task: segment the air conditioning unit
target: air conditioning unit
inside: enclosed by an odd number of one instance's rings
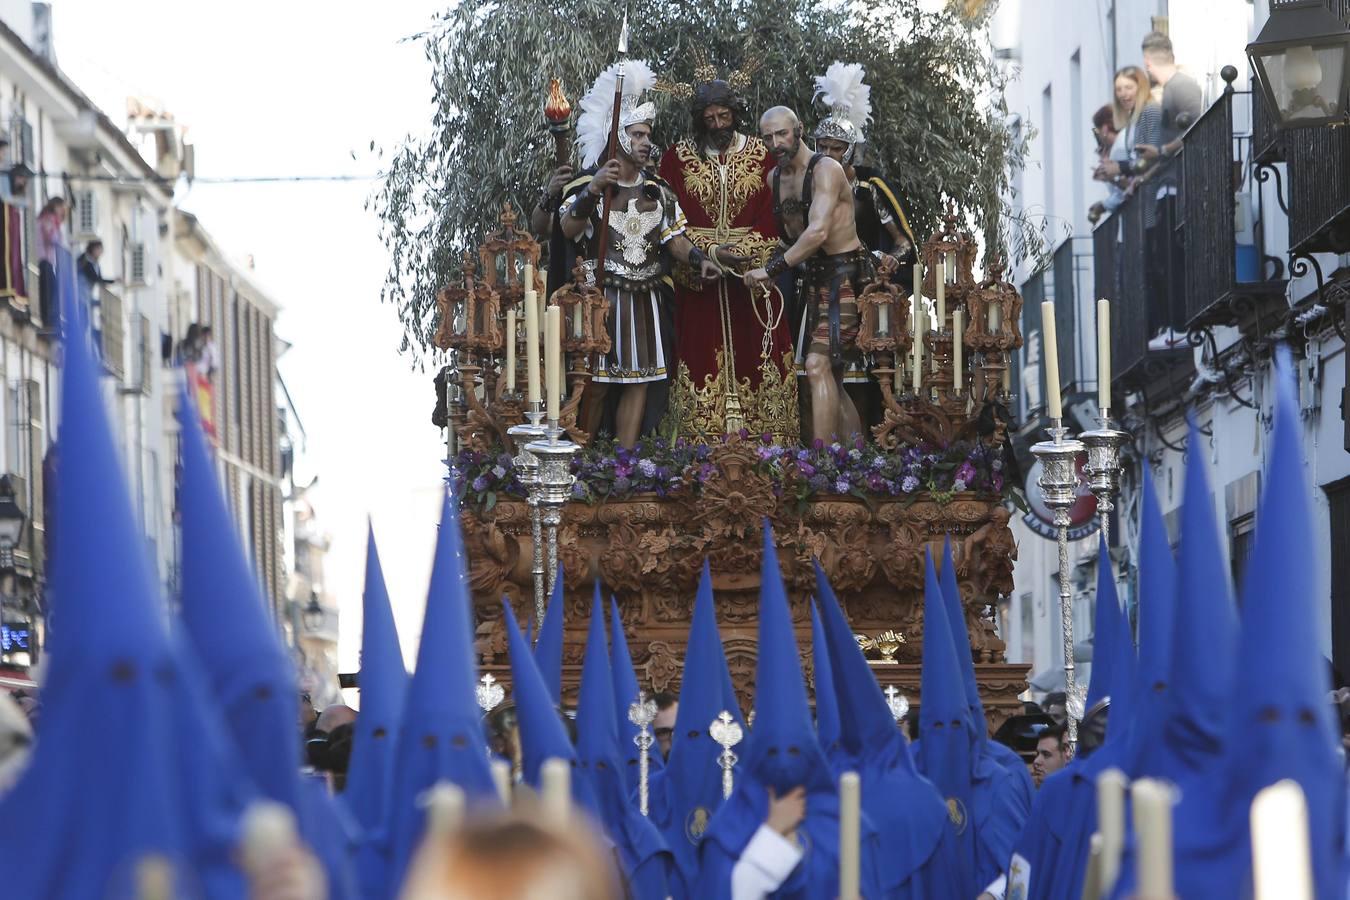
[[[98,236],[97,193],[91,189],[82,189],[75,192],[74,205],[74,216],[77,235],[83,239],[93,239]]]
[[[134,286],[144,286],[148,284],[149,276],[149,257],[147,248],[144,242],[138,242],[131,245],[129,270],[128,275],[128,284]]]

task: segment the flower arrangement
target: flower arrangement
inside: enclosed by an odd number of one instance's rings
[[[1005,487],[1003,451],[975,442],[960,442],[946,446],[906,446],[889,452],[860,440],[848,444],[817,441],[807,448],[777,444],[769,434],[753,437],[742,431],[740,439],[754,442],[758,471],[772,482],[776,494],[804,503],[817,496],[852,496],[864,499],[913,497],[922,493],[946,503],[956,493],[967,491],[1003,495]],[[608,440],[597,440],[575,455],[572,464],[574,498],[591,504],[641,495],[662,498],[684,491],[699,491],[716,473],[708,444],[681,439],[670,441],[654,436],[627,450]],[[490,510],[502,495],[525,497],[525,490],[517,479],[511,457],[499,449],[495,452],[461,451],[454,460],[459,500]]]

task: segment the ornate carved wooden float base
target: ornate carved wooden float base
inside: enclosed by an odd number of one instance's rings
[[[918,702],[923,633],[923,563],[926,544],[938,559],[944,536],[950,533],[980,687],[991,730],[1022,709],[1016,696],[1025,689],[1026,665],[1008,665],[990,615],[999,593],[1011,592],[1015,549],[1007,511],[996,497],[962,493],[939,497],[921,493],[902,498],[823,497],[805,502],[775,496],[772,482],[757,471],[753,447],[742,441],[716,447],[709,459],[718,471],[702,488],[665,498],[637,497],[594,505],[573,502],[565,509],[558,542],[565,583],[564,703],[575,704],[595,578],[617,598],[641,684],[655,690],[677,691],[702,559],[710,561],[720,628],[732,677],[744,708],[749,709],[754,692],[762,521],[766,516],[773,525],[808,682],[812,682],[811,633],[808,599],[815,587],[811,558],[819,558],[855,631],[866,640],[878,679]],[[467,509],[462,513],[474,594],[480,667],[508,682],[509,663],[500,610],[500,598],[508,595],[521,622],[534,617],[529,512],[525,501],[507,497],[485,512]],[[889,630],[903,638],[877,642],[876,638]],[[895,643],[890,662],[879,657]]]

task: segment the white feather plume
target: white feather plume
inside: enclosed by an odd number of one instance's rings
[[[580,101],[576,132],[583,168],[597,163],[608,145],[613,116],[613,104],[618,68],[617,62],[604,70]],[[624,97],[632,97],[636,101],[656,84],[656,76],[644,59],[625,61],[623,92]]]
[[[843,117],[853,124],[861,133],[864,126],[871,119],[870,87],[863,82],[866,73],[862,65],[857,63],[847,64],[836,61],[831,64],[824,75],[815,77],[816,94],[830,109],[832,114]]]

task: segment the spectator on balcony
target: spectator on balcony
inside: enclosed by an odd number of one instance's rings
[[[102,348],[101,310],[100,288],[104,285],[113,283],[113,279],[105,278],[101,271],[99,261],[104,251],[104,246],[101,240],[94,239],[88,242],[83,252],[77,260],[77,270],[80,276],[81,297],[86,307],[95,348],[101,354]]]
[[[1147,244],[1150,305],[1149,330],[1155,336],[1148,346],[1152,350],[1170,349],[1184,344],[1185,317],[1184,313],[1185,269],[1183,237],[1175,226],[1178,221],[1178,178],[1174,167],[1166,163],[1182,148],[1181,136],[1203,112],[1203,95],[1197,81],[1177,67],[1170,37],[1160,32],[1150,32],[1142,43],[1143,56],[1150,81],[1161,88],[1161,129],[1156,141],[1140,140],[1136,150],[1142,164],[1158,167],[1158,176],[1150,191],[1157,204],[1154,220],[1160,227],[1154,228],[1151,243]]]
[[[213,376],[217,368],[219,355],[213,334],[213,329],[209,324],[200,329],[200,350],[199,367],[201,372],[208,378]]]
[[[39,254],[39,310],[42,321],[50,327],[58,324],[59,312],[57,306],[57,286],[55,265],[58,248],[65,246],[63,230],[67,208],[65,197],[57,196],[49,199],[38,216]]]
[[[1115,126],[1113,104],[1107,103],[1098,109],[1092,118],[1092,132],[1095,140],[1099,164],[1108,160],[1119,133]],[[1106,212],[1107,208],[1104,201],[1095,201],[1088,211],[1089,222],[1094,226]],[[1107,183],[1112,197],[1120,190],[1113,181]]]
[[[1151,100],[1147,74],[1138,66],[1126,66],[1117,73],[1114,83],[1114,97],[1111,106],[1111,132],[1114,136],[1108,151],[1094,173],[1094,178],[1107,184],[1110,192],[1107,198],[1094,206],[1089,213],[1090,218],[1114,211],[1122,205],[1137,179],[1145,169],[1135,151],[1135,146],[1158,140],[1161,124],[1161,107]],[[1146,227],[1152,223],[1146,220]]]

